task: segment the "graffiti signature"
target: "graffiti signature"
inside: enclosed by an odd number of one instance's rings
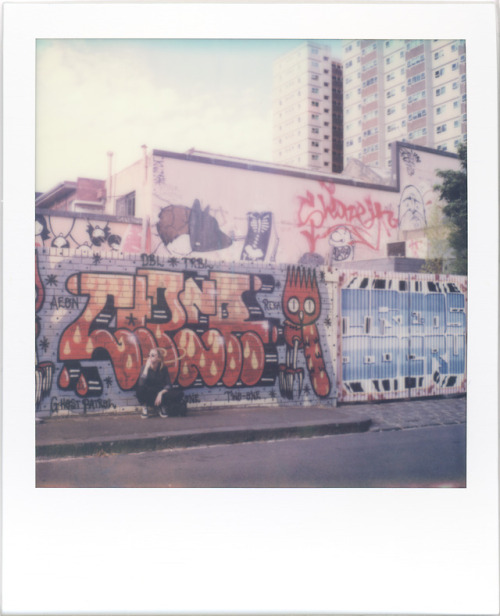
[[[301,232],[307,239],[310,252],[315,252],[317,241],[326,238],[340,226],[347,228],[352,236],[352,243],[361,243],[374,250],[379,250],[383,230],[387,236],[391,236],[391,230],[398,228],[398,222],[391,209],[385,208],[377,201],[373,201],[369,195],[363,200],[348,205],[335,197],[336,185],[319,182],[322,191],[315,194],[307,190],[306,196],[299,196],[298,227],[302,228]]]

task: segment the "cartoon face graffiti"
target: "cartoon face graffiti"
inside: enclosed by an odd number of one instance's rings
[[[424,204],[422,196],[419,190],[414,185],[407,185],[403,191],[399,207],[399,225],[401,230],[409,230],[420,229],[426,226],[426,220]]]
[[[90,222],[87,227],[87,231],[91,240],[93,245],[99,247],[107,240],[110,235],[110,229],[107,223],[103,229],[99,225],[93,226]]]
[[[202,211],[199,200],[195,200],[192,208],[180,205],[170,205],[161,210],[157,227],[158,234],[169,252],[178,255],[186,255],[192,252],[205,252],[219,250],[229,247],[232,243],[232,239],[220,230],[218,222],[210,212],[209,207]]]
[[[353,239],[349,229],[345,226],[340,226],[335,229],[330,236],[329,243],[331,247],[330,258],[330,262],[353,261],[354,253]]]
[[[304,372],[302,368],[297,367],[298,350],[303,348],[307,367],[314,392],[320,397],[326,397],[330,391],[330,382],[326,369],[321,348],[319,334],[316,323],[321,313],[321,300],[314,270],[310,269],[292,267],[288,269],[286,282],[282,298],[284,314],[286,318],[284,326],[284,335],[287,347],[285,364],[280,365],[280,391],[287,398],[293,398],[294,382],[297,375],[299,381],[298,388],[300,396],[302,389]]]

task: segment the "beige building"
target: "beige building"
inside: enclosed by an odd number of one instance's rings
[[[273,67],[273,159],[275,163],[328,172],[340,172],[342,168],[341,150],[342,146],[342,127],[341,64],[335,63],[332,77],[332,60],[329,46],[307,42],[276,60]]]
[[[457,40],[346,40],[343,45],[344,103],[344,165],[351,159],[357,159],[369,166],[387,169],[391,166],[390,144],[395,141],[407,141],[414,144],[456,153],[459,143],[466,140],[466,79],[465,42]]]

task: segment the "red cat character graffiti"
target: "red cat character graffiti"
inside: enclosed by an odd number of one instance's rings
[[[286,345],[286,363],[280,365],[280,390],[283,396],[292,399],[295,379],[298,375],[299,387],[299,396],[302,392],[304,369],[297,366],[298,354],[299,349],[303,349],[313,390],[320,397],[326,397],[330,392],[331,384],[326,370],[320,343],[318,330],[316,324],[321,312],[321,301],[314,270],[292,267],[287,269],[287,277],[282,299],[283,309],[286,319],[284,325],[284,334]]]

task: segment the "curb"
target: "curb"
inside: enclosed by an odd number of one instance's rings
[[[371,419],[367,418],[349,422],[334,422],[315,425],[244,429],[205,431],[171,435],[159,435],[143,437],[121,437],[116,439],[70,442],[61,442],[36,446],[36,458],[44,458],[82,457],[83,456],[134,453],[212,445],[231,444],[271,440],[280,440],[290,438],[309,438],[315,436],[321,436],[364,432],[368,430],[372,423]]]

